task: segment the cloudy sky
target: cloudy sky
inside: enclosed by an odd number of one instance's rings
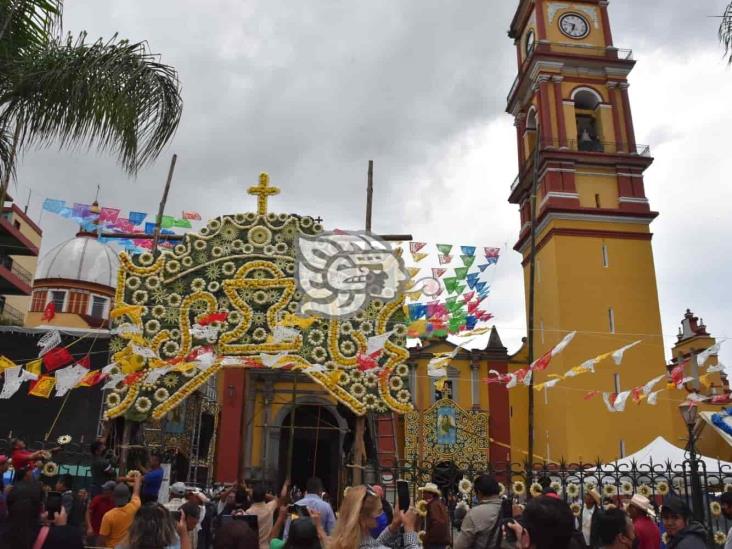
[[[180,155],[168,212],[195,209],[205,217],[251,210],[255,201],[244,192],[264,169],[284,192],[271,202],[273,209],[322,216],[328,228],[362,228],[367,160],[375,160],[375,231],[411,233],[418,240],[508,247],[496,272],[490,304],[505,343],[513,352],[525,333],[524,302],[519,255],[510,250],[518,231],[518,212],[506,199],[517,169],[514,130],[504,102],[515,73],[515,52],[506,34],[517,0],[370,0],[366,2],[322,0],[78,0],[67,3],[64,26],[74,34],[86,29],[90,37],[119,35],[134,41],[144,40],[181,74],[185,104],[182,124],[173,142],[156,163],[130,180],[111,157],[83,151],[32,151],[24,154],[14,195],[22,202],[32,188],[31,214],[37,221],[43,197],[90,202],[99,183],[103,205],[138,211],[156,211],[171,153]],[[670,343],[685,309],[691,307],[717,336],[732,335],[732,305],[727,283],[732,277],[729,214],[732,161],[727,138],[732,124],[732,71],[725,65],[716,36],[718,20],[708,16],[722,13],[726,0],[612,0],[610,10],[616,47],[632,48],[639,62],[631,77],[631,96],[638,142],[651,145],[656,162],[646,175],[646,188],[653,208],[662,214],[652,227],[664,329]],[[44,250],[74,235],[72,223],[43,216]],[[732,362],[732,344],[722,356]]]

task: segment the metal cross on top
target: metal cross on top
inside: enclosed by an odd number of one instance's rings
[[[261,173],[259,177],[259,181],[258,185],[250,187],[246,192],[251,195],[257,196],[257,210],[259,215],[267,215],[267,200],[269,196],[280,194],[280,189],[273,186],[269,186],[269,175],[266,173]]]

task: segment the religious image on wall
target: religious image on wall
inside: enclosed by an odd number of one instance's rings
[[[346,238],[329,233],[318,244],[318,236],[325,233],[322,224],[313,217],[267,211],[267,197],[279,192],[263,173],[258,184],[248,190],[259,198],[257,211],[223,216],[210,220],[198,233],[188,233],[172,250],[134,255],[122,254],[113,314],[112,362],[105,370],[108,375],[105,417],[123,416],[138,421],[161,418],[223,367],[284,369],[303,372],[359,416],[369,411],[406,413],[412,409],[407,382],[406,318],[399,288],[400,264],[390,260],[387,248],[366,249],[375,239],[360,234]],[[391,290],[384,288],[387,280],[397,283]]]

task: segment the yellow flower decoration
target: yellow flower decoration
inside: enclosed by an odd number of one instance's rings
[[[566,486],[566,490],[567,496],[573,499],[576,499],[580,494],[580,488],[578,484],[574,483],[571,483]]]
[[[621,484],[620,491],[622,495],[632,495],[633,493],[633,485],[631,482],[627,481],[623,481]]]
[[[517,495],[522,495],[524,494],[526,489],[525,485],[523,481],[515,481],[512,485],[512,492]]]
[[[720,503],[716,501],[712,501],[711,503],[710,501],[710,511],[713,516],[718,517],[720,516],[722,511]]]
[[[715,544],[720,545],[721,545],[725,544],[726,540],[726,535],[724,532],[720,531],[716,531],[714,534],[714,540]]]
[[[502,497],[506,494],[506,488],[504,484],[499,482],[499,496]]]
[[[57,464],[49,460],[44,466],[42,470],[43,475],[49,477],[53,477],[57,475],[59,471],[59,468]]]
[[[554,490],[557,494],[561,496],[562,492],[562,487],[561,483],[557,481],[553,481],[550,485],[550,488]]]
[[[609,497],[613,497],[617,495],[617,487],[613,484],[607,484],[603,486],[603,490],[602,491],[605,496]]]
[[[423,545],[426,535],[426,531],[423,530],[418,533],[418,538],[421,544],[422,543]]]
[[[726,492],[732,492],[732,484],[726,483],[724,486],[723,491]]]
[[[471,493],[473,486],[472,482],[469,480],[465,478],[464,478],[459,482],[458,487],[459,491],[463,494],[467,495]]]
[[[640,495],[645,496],[643,497],[649,498],[652,496],[653,492],[652,488],[646,484],[643,484],[638,487],[637,492]]]
[[[575,517],[579,517],[581,513],[582,509],[581,505],[577,503],[573,503],[570,507],[571,510]]]
[[[421,500],[417,501],[415,506],[417,512],[421,517],[425,517],[427,514],[427,509],[428,503],[424,500]]]
[[[669,487],[668,483],[664,481],[659,481],[656,486],[656,491],[660,494],[658,495],[664,496],[668,494],[670,490]]]
[[[543,487],[538,483],[535,482],[530,485],[529,491],[531,495],[531,496],[536,497],[541,496],[543,492]]]
[[[664,532],[662,535],[661,539],[663,544],[666,545],[668,545],[669,541],[669,537],[667,532]]]

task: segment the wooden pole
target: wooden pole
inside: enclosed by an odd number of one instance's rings
[[[26,203],[24,209],[24,213],[27,214],[31,197],[32,193],[32,189],[29,189],[29,191]]]
[[[156,254],[158,247],[158,243],[160,235],[160,230],[164,211],[167,200],[170,187],[177,159],[177,154],[173,154],[166,182],[162,199],[160,204],[155,226],[152,251],[153,255]]]
[[[354,439],[353,460],[353,486],[357,486],[363,483],[363,463],[365,455],[365,439],[366,416],[357,416],[356,419]]]
[[[121,449],[120,453],[119,470],[120,475],[126,475],[128,463],[128,451],[130,443],[132,425],[130,420],[125,418],[124,421]]]
[[[366,231],[370,232],[372,227],[372,214],[373,192],[373,161],[369,160],[368,168],[367,191],[366,210],[366,214],[365,227]]]
[[[288,449],[286,478],[292,478],[292,467],[294,444],[294,432],[296,408],[297,385],[298,379],[298,371],[292,370],[293,375],[294,377],[292,389],[292,406],[289,431],[289,442]]]

